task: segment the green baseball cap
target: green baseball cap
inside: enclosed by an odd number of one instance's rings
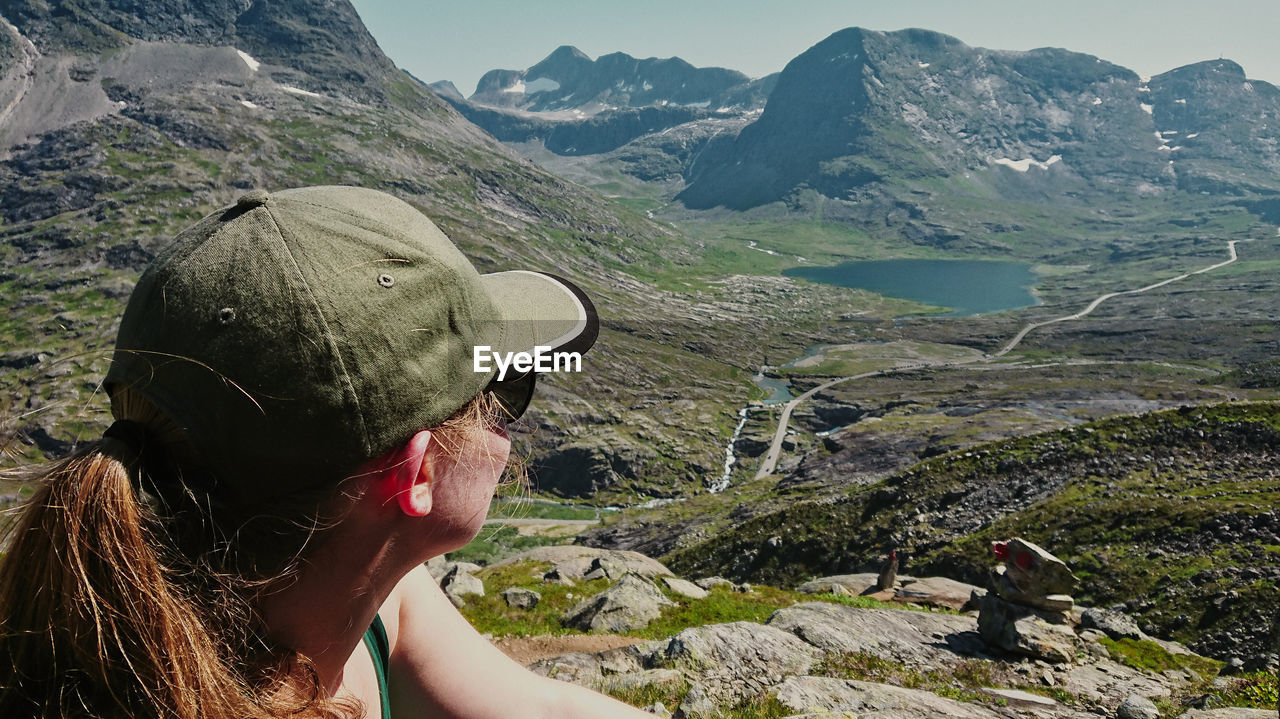
[[[598,320],[590,300],[570,281],[540,272],[514,271],[482,275],[429,219],[407,203],[381,192],[353,187],[327,186],[249,193],[177,235],[142,275],[126,307],[106,381],[109,391],[126,385],[144,395],[184,431],[215,495],[230,502],[251,502],[337,481],[362,462],[395,448],[421,429],[436,426],[485,389],[494,389],[517,414],[532,391],[534,372],[510,373],[498,382],[496,369],[477,371],[479,347],[496,354],[531,352],[540,347],[562,352],[586,352],[598,334]]]

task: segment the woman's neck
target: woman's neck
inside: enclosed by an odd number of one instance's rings
[[[384,527],[356,522],[343,521],[325,533],[324,541],[307,555],[292,583],[260,598],[259,609],[273,641],[298,652],[309,659],[328,695],[334,696],[343,682],[343,669],[379,609],[411,566],[393,559],[393,543],[388,541]]]

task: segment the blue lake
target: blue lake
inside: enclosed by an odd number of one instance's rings
[[[782,274],[825,284],[869,290],[885,296],[905,299],[950,308],[949,316],[969,316],[1031,306],[1039,303],[1031,290],[1037,279],[1029,264],[1014,262],[970,260],[895,259],[888,260],[849,262],[834,266],[818,267],[798,267],[785,270]]]

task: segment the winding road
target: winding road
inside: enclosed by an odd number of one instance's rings
[[[849,381],[928,367],[943,368],[979,362],[987,362],[1002,357],[1016,347],[1031,331],[1051,324],[1083,318],[1091,313],[1105,301],[1119,296],[1142,293],[1203,273],[1218,269],[1238,260],[1236,245],[1241,240],[1230,240],[1227,244],[1229,259],[1222,262],[1164,280],[1141,288],[1105,294],[1095,299],[1083,310],[1074,314],[1026,325],[1000,350],[992,354],[946,362],[924,362],[885,369],[832,380],[811,389],[785,404],[771,445],[755,478],[760,479],[773,473],[781,454],[783,442],[792,412],[797,405],[819,392],[835,385]]]
[[[1001,357],[1018,345],[1027,334],[1035,329],[1055,323],[1083,318],[1092,312],[1105,301],[1119,296],[1142,293],[1199,274],[1211,271],[1233,263],[1238,259],[1236,245],[1240,240],[1229,240],[1228,245],[1229,259],[1225,261],[1168,279],[1137,289],[1105,294],[1095,299],[1083,310],[1074,314],[1027,325],[1007,344],[999,351],[991,355],[991,357]]]

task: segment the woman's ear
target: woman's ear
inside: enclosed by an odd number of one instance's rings
[[[431,443],[431,431],[423,430],[417,433],[393,455],[391,467],[393,472],[392,482],[395,499],[402,512],[410,516],[419,517],[428,515],[432,508],[432,490],[434,478],[434,463],[428,460],[428,456]]]

